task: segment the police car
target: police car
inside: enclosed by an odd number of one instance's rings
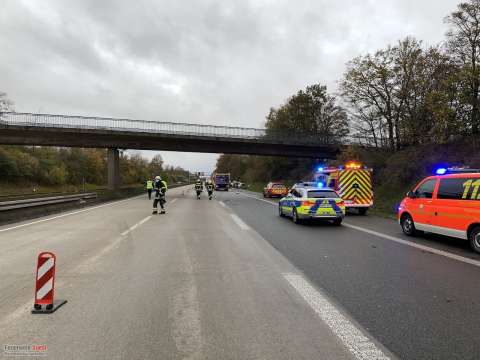
[[[331,220],[336,225],[340,225],[345,215],[345,204],[336,191],[330,188],[325,188],[320,184],[305,182],[294,185],[289,193],[279,201],[278,215],[291,217],[294,223],[298,224],[305,220],[312,220],[316,219],[327,220]]]
[[[449,169],[442,168],[437,170],[436,175],[428,177],[420,182],[412,191],[408,192],[406,197],[399,206],[398,219],[404,233],[411,236],[423,231],[464,239],[469,241],[473,250],[480,253],[480,170],[474,169],[453,168]]]

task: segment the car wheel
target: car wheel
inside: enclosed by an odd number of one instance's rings
[[[477,226],[470,231],[469,238],[470,245],[473,250],[478,253],[480,253],[480,226]]]
[[[409,214],[406,214],[402,216],[401,221],[401,226],[404,233],[408,236],[415,236],[417,232],[416,228],[415,227],[414,222],[412,218]]]
[[[360,215],[365,216],[367,214],[368,210],[368,208],[359,208],[358,210]]]
[[[300,224],[301,222],[301,220],[299,219],[297,211],[295,207],[294,207],[292,211],[292,219],[295,224]]]
[[[333,220],[333,225],[338,226],[340,226],[342,222],[343,219],[342,218],[338,218],[338,219]]]
[[[284,217],[286,215],[283,213],[282,206],[279,205],[278,207],[279,215],[280,217]]]
[[[264,191],[263,194],[263,198],[266,198],[266,195]]]

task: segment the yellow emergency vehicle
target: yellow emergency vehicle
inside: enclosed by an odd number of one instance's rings
[[[361,215],[365,215],[373,203],[372,169],[355,162],[348,162],[345,166],[333,167],[321,167],[317,168],[313,178],[320,186],[324,186],[335,190],[344,201],[346,209],[357,209]]]

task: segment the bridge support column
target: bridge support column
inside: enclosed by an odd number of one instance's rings
[[[118,190],[120,183],[120,177],[119,154],[119,150],[115,148],[109,148],[107,152],[107,156],[108,178],[108,190]]]

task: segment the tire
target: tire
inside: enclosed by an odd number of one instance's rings
[[[266,198],[266,195],[264,191],[263,196],[263,198]]]
[[[368,210],[368,208],[358,208],[358,211],[360,215],[365,216],[367,214]]]
[[[340,226],[343,220],[342,218],[338,218],[338,219],[333,220],[333,225],[338,226]]]
[[[285,217],[285,214],[284,214],[281,206],[279,204],[278,209],[280,218],[281,217]]]
[[[473,250],[478,253],[480,253],[480,226],[476,226],[470,231],[469,235],[469,239],[470,245]]]
[[[412,218],[409,214],[406,214],[401,217],[401,221],[400,221],[402,229],[405,235],[410,236],[414,236],[418,233],[415,227],[414,222]]]
[[[296,208],[294,207],[292,211],[292,221],[296,224],[300,224],[301,222],[302,221],[298,218],[298,214]]]

